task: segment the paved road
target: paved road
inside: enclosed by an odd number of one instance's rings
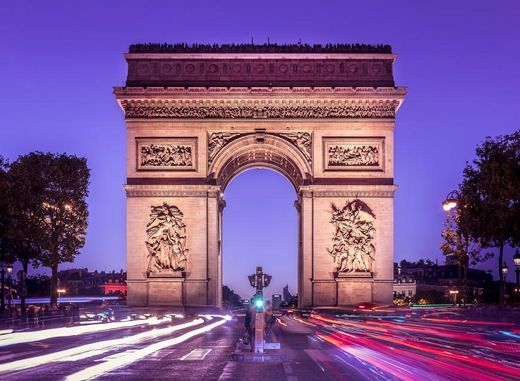
[[[283,363],[251,363],[230,361],[230,356],[243,331],[241,319],[227,321],[222,317],[204,317],[160,319],[103,324],[97,326],[72,328],[74,335],[66,329],[48,330],[0,335],[0,379],[13,380],[78,380],[82,379],[117,380],[133,379],[148,380],[353,380],[520,380],[520,327],[514,323],[475,319],[451,310],[418,314],[398,314],[337,316],[332,313],[314,314],[312,318],[284,317],[278,321],[273,333],[279,338],[288,360]]]

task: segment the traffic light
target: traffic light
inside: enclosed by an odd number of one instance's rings
[[[253,305],[255,309],[257,312],[261,312],[263,311],[264,303],[263,294],[259,292],[253,296]]]

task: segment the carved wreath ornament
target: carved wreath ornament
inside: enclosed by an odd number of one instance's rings
[[[145,243],[148,251],[148,273],[162,272],[166,270],[181,271],[186,271],[188,250],[186,247],[186,225],[182,222],[183,214],[178,207],[163,203],[161,206],[151,206],[150,222],[147,225],[146,230],[148,238]]]
[[[375,229],[374,224],[375,216],[371,210],[365,203],[357,199],[350,202],[347,201],[343,208],[337,207],[333,202],[331,205],[332,211],[332,215],[330,223],[334,225],[334,234],[332,240],[332,249],[328,249],[329,254],[333,257],[337,272],[371,272],[375,253],[375,247],[373,243],[375,234]]]

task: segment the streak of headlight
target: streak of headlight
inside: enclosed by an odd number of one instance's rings
[[[309,326],[313,326],[315,327],[318,325],[308,322],[304,321],[301,319],[294,317],[294,321],[295,320],[301,323]]]
[[[178,337],[166,340],[156,343],[135,351],[129,351],[125,352],[119,357],[110,359],[105,362],[82,370],[68,376],[65,380],[72,381],[88,380],[121,367],[126,366],[158,351],[185,341],[195,336],[211,330],[227,322],[226,318],[218,321],[206,326],[186,333]]]
[[[515,334],[511,332],[505,331],[501,331],[499,332],[505,335],[519,339],[520,339],[520,335]]]
[[[17,344],[44,340],[57,337],[64,337],[73,336],[90,333],[96,333],[115,329],[126,328],[142,325],[155,325],[163,323],[170,322],[171,318],[156,319],[158,318],[154,317],[146,320],[137,320],[121,322],[112,322],[101,325],[99,324],[80,326],[67,327],[35,331],[25,332],[16,332],[0,336],[0,347]]]
[[[93,343],[57,352],[35,357],[15,361],[8,363],[0,364],[0,373],[5,372],[26,369],[46,364],[57,361],[75,361],[104,353],[113,349],[115,346],[133,344],[155,337],[167,335],[179,330],[202,324],[205,321],[202,319],[196,319],[190,322],[170,327],[148,331],[139,334],[118,339],[107,340]]]

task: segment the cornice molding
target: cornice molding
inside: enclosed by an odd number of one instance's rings
[[[393,198],[394,194],[397,189],[395,185],[390,186],[386,185],[378,186],[373,185],[367,186],[350,186],[349,189],[326,189],[326,187],[318,187],[310,185],[311,186],[306,186],[300,187],[300,196],[305,198],[314,197],[348,198]]]
[[[208,197],[215,198],[220,197],[220,187],[210,186],[158,186],[136,185],[125,185],[124,189],[128,197]]]

